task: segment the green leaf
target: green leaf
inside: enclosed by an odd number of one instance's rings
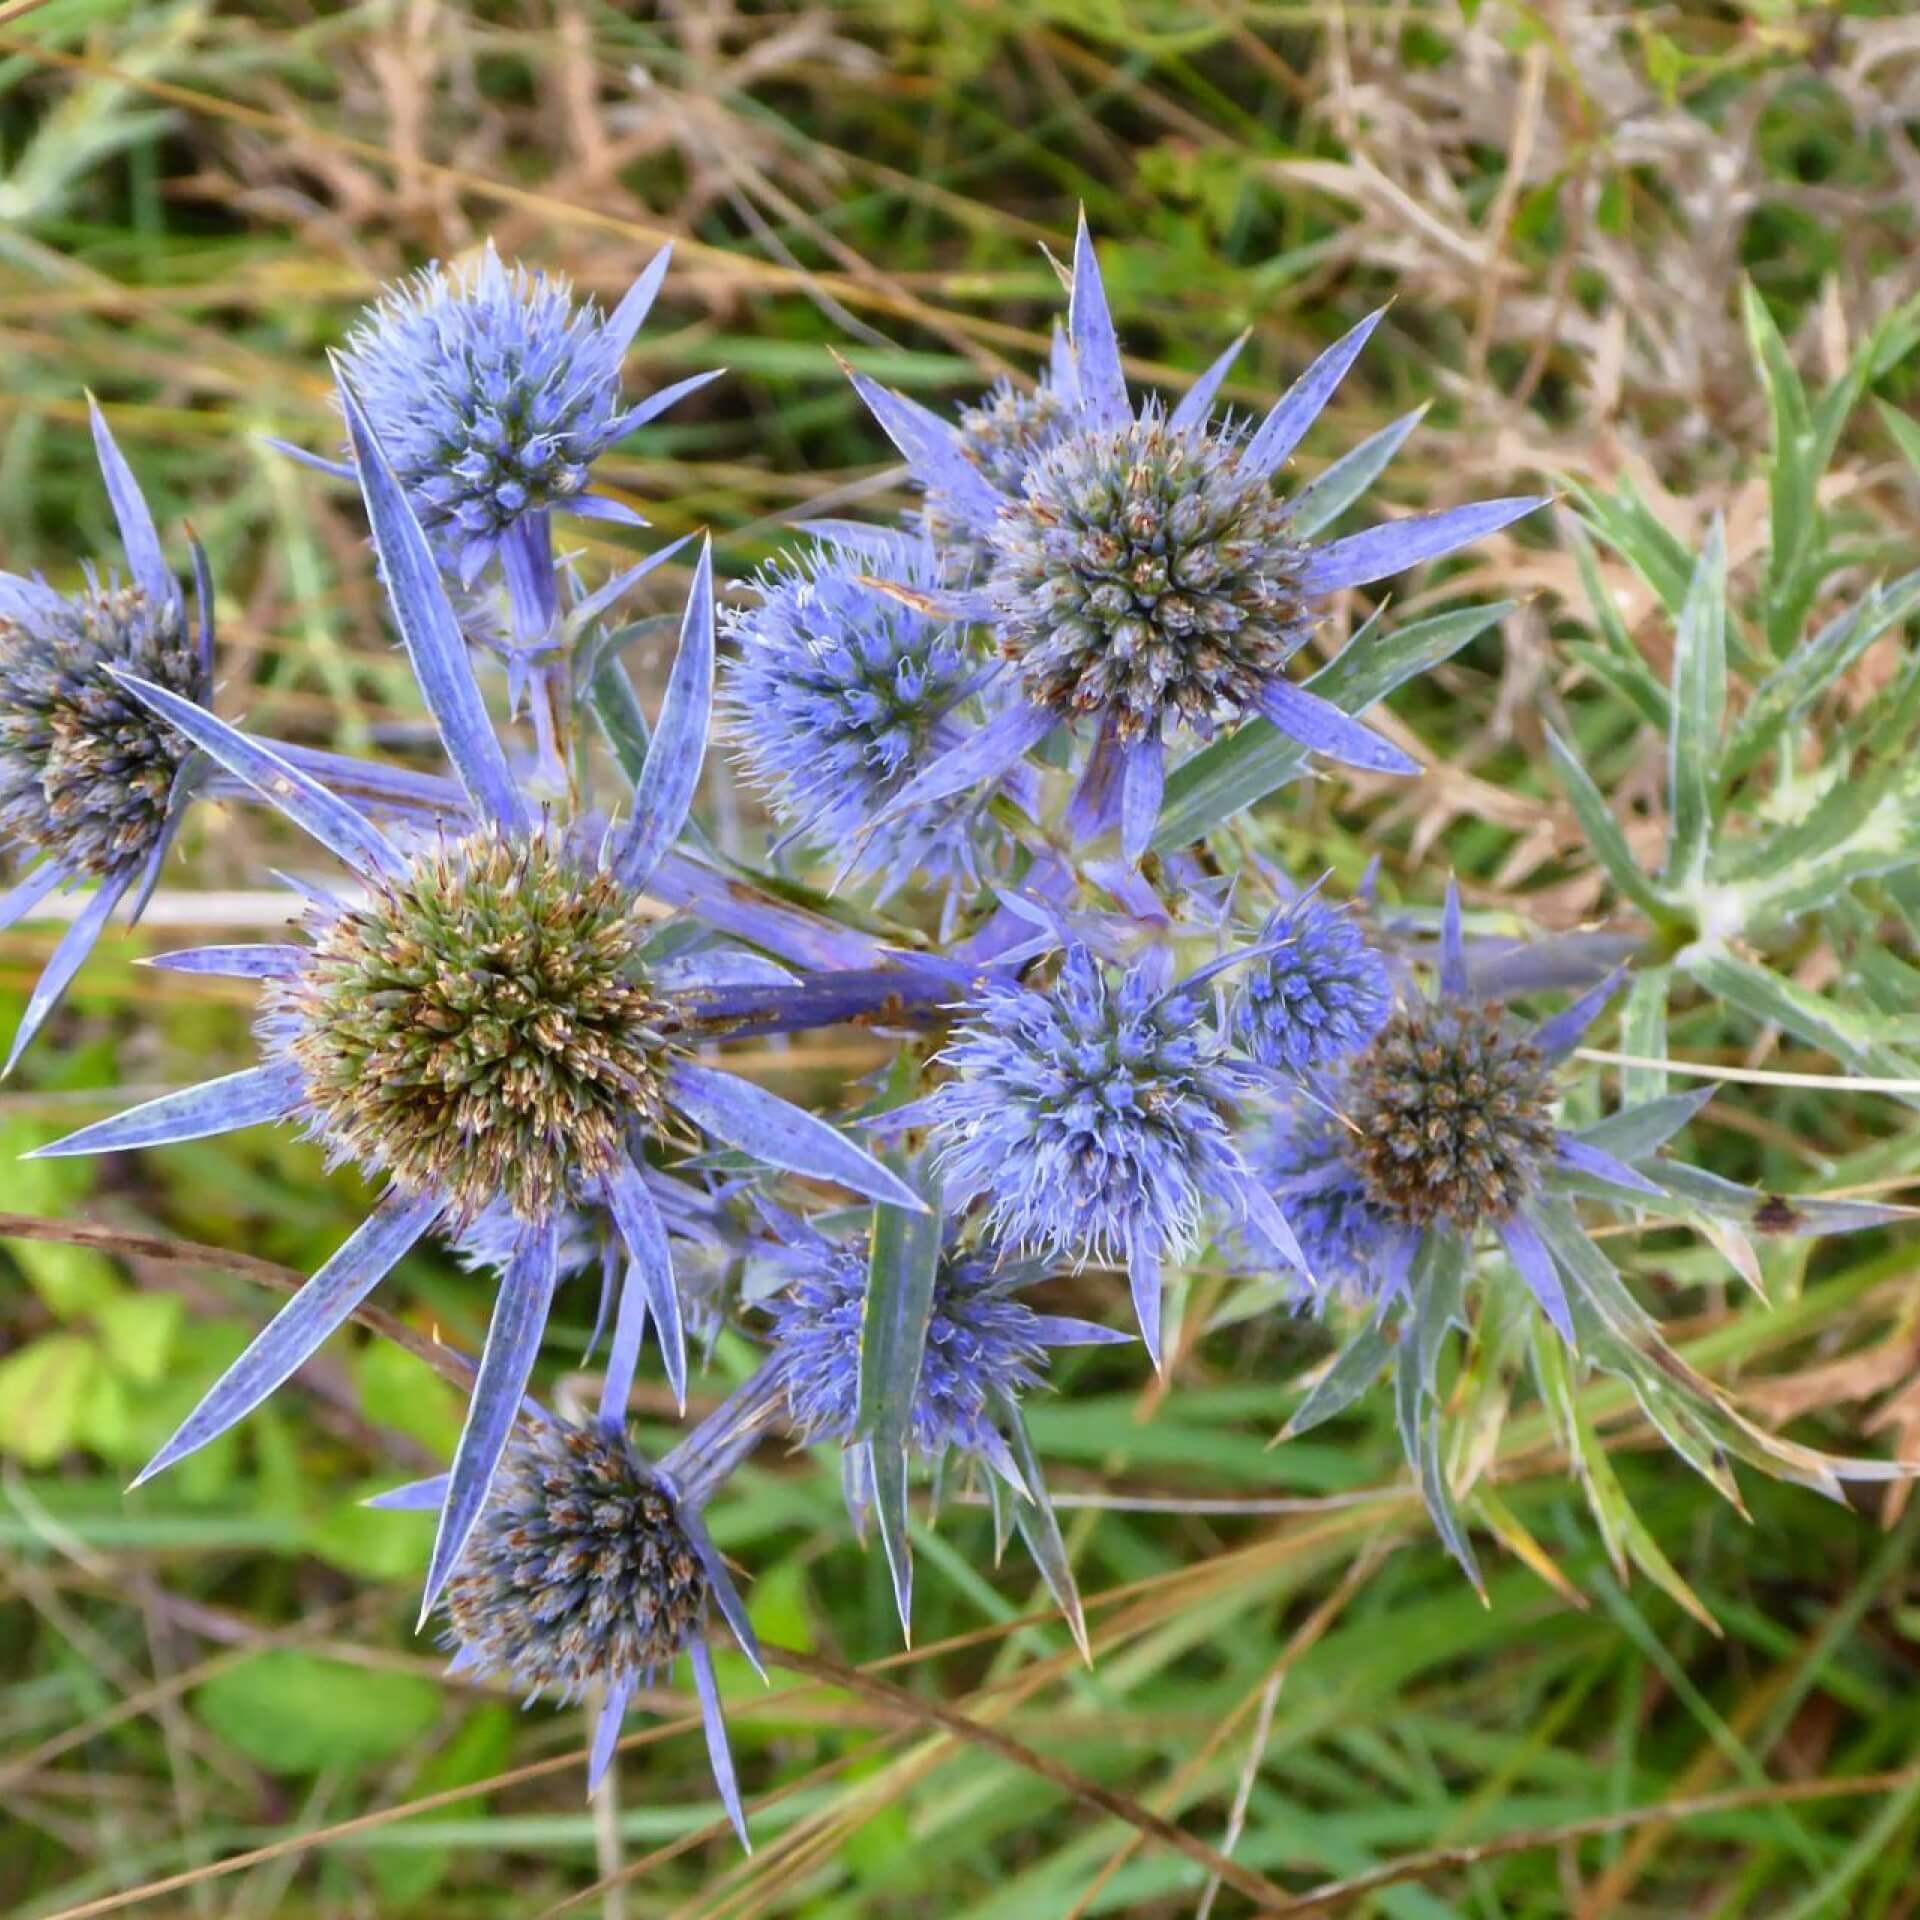
[[[1678,964],[1707,995],[1723,1000],[1762,1024],[1775,1024],[1857,1068],[1867,1066],[1876,1037],[1872,1020],[1766,969],[1725,951],[1701,947],[1688,950]]]
[[[1299,775],[1309,759],[1308,751],[1256,716],[1186,761],[1171,774],[1153,847],[1164,852],[1199,839],[1225,819],[1257,803]],[[1409,680],[1445,661],[1512,611],[1513,601],[1442,613],[1388,632],[1377,610],[1336,658],[1307,681],[1308,688],[1350,714],[1359,714]]]
[[[269,1650],[208,1680],[193,1696],[194,1710],[209,1729],[271,1773],[311,1774],[335,1767],[360,1768],[394,1760],[423,1738],[440,1715],[440,1690],[431,1681],[411,1674],[370,1670],[292,1650]]]
[[[1769,402],[1772,443],[1769,467],[1770,535],[1763,621],[1776,658],[1791,651],[1817,582],[1816,560],[1822,532],[1816,489],[1819,473],[1814,428],[1806,394],[1770,312],[1750,280],[1742,284],[1743,319]]]
[[[1550,757],[1590,849],[1620,893],[1658,923],[1673,918],[1673,907],[1642,871],[1613,812],[1577,754],[1553,727],[1545,728]]]
[[[1654,592],[1667,612],[1676,618],[1685,604],[1695,562],[1684,544],[1647,505],[1630,481],[1622,481],[1615,496],[1599,495],[1576,480],[1565,483],[1592,531],[1618,552]]]
[[[904,1445],[910,1436],[912,1405],[920,1374],[941,1248],[943,1225],[938,1208],[922,1214],[877,1203],[873,1210],[866,1294],[862,1309],[855,1436]],[[907,1177],[904,1164],[896,1160],[893,1169]]]
[[[1621,1011],[1620,1051],[1645,1059],[1665,1060],[1669,1054],[1667,1022],[1670,968],[1657,965],[1633,975]],[[1622,1100],[1629,1105],[1656,1100],[1667,1092],[1668,1076],[1657,1068],[1627,1067],[1622,1069]]]
[[[1920,473],[1920,424],[1904,412],[1880,400],[1876,403],[1879,414],[1898,448],[1916,471]]]
[[[99,1365],[100,1354],[91,1341],[76,1332],[44,1335],[0,1361],[0,1451],[30,1466],[48,1466],[75,1445]]]
[[[1069,1557],[1046,1484],[1039,1459],[1017,1402],[1004,1388],[995,1385],[989,1392],[1020,1475],[1032,1498],[1012,1498],[1015,1523],[1071,1631],[1084,1660],[1091,1664],[1091,1653],[1081,1604]]]
[[[165,1376],[184,1314],[184,1302],[177,1294],[132,1292],[108,1300],[94,1310],[92,1317],[99,1330],[108,1357],[119,1372],[134,1382],[151,1385]]]
[[[1283,1441],[1304,1433],[1345,1411],[1375,1383],[1392,1353],[1382,1315],[1378,1314],[1338,1352],[1284,1427],[1280,1436]]]
[[[1677,624],[1673,682],[1674,713],[1668,739],[1668,789],[1670,831],[1664,879],[1671,888],[1692,889],[1704,874],[1712,825],[1726,693],[1726,564],[1724,527],[1716,518],[1702,550]]]

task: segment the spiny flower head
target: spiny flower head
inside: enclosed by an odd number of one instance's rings
[[[30,852],[56,859],[70,872],[105,877],[149,856],[164,832],[176,776],[190,749],[187,742],[107,674],[106,667],[121,667],[191,699],[203,695],[207,677],[177,592],[155,600],[141,585],[90,582],[72,597],[14,595],[0,602],[0,832]]]
[[[1021,495],[1026,467],[1038,453],[1049,447],[1072,422],[1072,408],[1048,376],[1032,388],[1020,389],[1002,377],[979,402],[961,408],[955,441],[960,455],[1001,492],[1015,499]],[[962,583],[987,567],[991,551],[969,526],[964,513],[956,511],[939,485],[928,489],[920,521],[936,550],[936,563],[950,582]],[[1064,339],[1056,342],[1056,360],[1064,351]]]
[[[1393,997],[1387,968],[1351,916],[1310,895],[1277,910],[1268,920],[1259,942],[1268,955],[1245,969],[1233,1010],[1232,1031],[1237,1043],[1260,1064],[1304,1075],[1366,1044],[1387,1018]]]
[[[1040,1383],[1050,1336],[1058,1327],[1014,1296],[1014,1289],[1035,1275],[1030,1271],[1003,1272],[993,1258],[963,1251],[950,1244],[939,1261],[919,1378],[912,1404],[911,1438],[919,1453],[935,1459],[950,1447],[974,1454],[1005,1451],[994,1427],[991,1403],[995,1390],[1016,1396]],[[848,1441],[853,1435],[858,1407],[860,1351],[868,1281],[865,1237],[843,1246],[822,1240],[789,1289],[767,1301],[786,1394],[788,1416],[804,1442]]]
[[[881,869],[894,884],[920,869],[939,875],[970,875],[973,859],[972,805],[956,797],[933,802],[891,819],[882,835],[871,830],[886,805],[947,738],[957,736],[955,709],[980,670],[963,628],[929,617],[863,581],[877,563],[829,543],[764,571],[755,583],[761,604],[728,617],[739,650],[728,670],[723,699],[728,733],[779,819],[847,865]],[[899,578],[930,586],[934,561],[929,549],[903,540],[891,565]]]
[[[1372,1206],[1411,1227],[1423,1227],[1443,1219],[1462,1232],[1510,1219],[1534,1189],[1554,1143],[1551,1069],[1529,1036],[1513,1026],[1497,1003],[1457,1004],[1410,1005],[1395,1013],[1351,1066],[1347,1112],[1354,1129],[1349,1152]]]
[[[668,253],[657,256],[610,316],[590,300],[576,302],[567,279],[503,264],[490,243],[478,260],[449,271],[437,262],[386,292],[350,334],[341,358],[345,378],[360,399],[420,522],[469,581],[525,518],[555,507],[602,517],[632,518],[613,504],[586,498],[592,464],[604,451],[710,375],[678,384],[633,407],[623,405],[620,366],[664,276]]]
[[[1101,715],[1119,741],[1160,740],[1180,721],[1204,736],[1249,710],[1310,632],[1301,580],[1305,551],[1288,533],[1289,508],[1257,465],[1243,461],[1244,436],[1198,424],[1172,426],[1154,406],[1138,419],[1066,433],[1024,466],[1022,493],[1003,508],[986,534],[992,561],[985,589],[995,609],[994,631],[1029,700],[1064,717]]]
[[[1353,491],[1306,515],[1303,495],[1277,491],[1277,475],[1340,383],[1382,315],[1374,313],[1320,355],[1255,428],[1212,410],[1241,342],[1221,355],[1171,411],[1133,403],[1085,218],[1076,239],[1066,340],[1047,385],[1060,410],[1033,448],[992,463],[938,415],[856,373],[853,383],[938,509],[927,524],[959,561],[942,564],[945,587],[927,603],[991,629],[1021,694],[916,777],[895,807],[1001,779],[1055,729],[1084,716],[1095,734],[1068,819],[1077,839],[1119,826],[1123,850],[1136,861],[1149,845],[1164,790],[1166,741],[1181,729],[1202,735],[1256,713],[1303,747],[1372,772],[1414,772],[1408,756],[1334,705],[1288,680],[1284,666],[1307,637],[1316,605],[1341,588],[1368,584],[1466,545],[1544,503],[1537,499],[1507,499],[1406,519],[1321,544],[1311,537]],[[985,551],[985,578],[974,579],[971,555]]]
[[[1195,1245],[1206,1201],[1224,1202],[1236,1216],[1251,1204],[1261,1209],[1260,1230],[1292,1254],[1290,1235],[1262,1208],[1236,1141],[1240,1103],[1261,1089],[1253,1070],[1234,1061],[1210,1009],[1192,987],[1174,988],[1162,955],[1109,971],[1085,945],[1069,945],[1049,990],[990,979],[967,1008],[955,1038],[940,1057],[954,1075],[923,1102],[938,1167],[954,1198],[984,1200],[987,1232],[1002,1244],[1048,1258],[1126,1263],[1143,1336],[1158,1361],[1160,1268]]]
[[[1289,1100],[1251,1132],[1245,1147],[1252,1177],[1287,1200],[1286,1216],[1296,1235],[1321,1297],[1368,1298],[1376,1285],[1372,1257],[1397,1223],[1369,1198],[1366,1188],[1343,1157],[1344,1123],[1309,1097]],[[1296,1276],[1295,1298],[1303,1304],[1316,1297],[1314,1288]],[[1266,1259],[1265,1249],[1248,1243],[1248,1258],[1257,1265]]]
[[[554,1689],[563,1699],[575,1699],[592,1686],[632,1685],[671,1663],[704,1625],[710,1586],[700,1557],[683,1524],[672,1486],[643,1464],[620,1432],[544,1419],[518,1430],[505,1451],[491,1494],[445,1593],[451,1634],[465,1668],[500,1675],[528,1694]]]
[[[403,878],[374,890],[363,906],[317,909],[312,950],[292,981],[274,983],[267,999],[270,1028],[302,1071],[313,1128],[337,1151],[415,1191],[441,1191],[456,1219],[469,1222],[500,1197],[524,1220],[538,1220],[566,1198],[574,1182],[597,1179],[617,1165],[629,1122],[657,1132],[665,1114],[661,1070],[673,1017],[649,987],[638,953],[649,929],[636,896],[611,873],[585,865],[560,834],[544,829],[513,840],[491,825],[413,856]]]

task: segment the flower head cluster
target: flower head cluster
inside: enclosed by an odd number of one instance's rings
[[[184,598],[163,557],[153,517],[97,406],[89,404],[96,450],[126,552],[129,580],[102,579],[91,567],[79,592],[63,596],[40,579],[0,574],[0,842],[18,848],[32,870],[0,900],[1,931],[62,887],[92,881],[98,890],[56,949],[13,1040],[8,1071],[53,1009],[123,896],[138,884],[135,914],[154,882],[178,813],[189,743],[127,691],[114,675],[136,673],[191,701],[205,697],[211,683],[212,639],[203,560],[195,548],[201,603],[199,630],[190,633]]]
[[[1253,1189],[1238,1141],[1242,1104],[1260,1090],[1256,1076],[1230,1056],[1226,1040],[1190,981],[1176,988],[1155,959],[1110,971],[1082,944],[1070,945],[1047,992],[995,980],[967,1008],[955,1039],[941,1057],[954,1075],[924,1103],[941,1174],[956,1197],[984,1201],[988,1232],[1001,1243],[1054,1260],[1120,1262],[1128,1268],[1143,1336],[1158,1358],[1160,1269],[1193,1249],[1208,1201],[1243,1214]],[[1261,1208],[1263,1232],[1274,1225]]]
[[[1072,406],[1055,382],[1069,373],[1065,336],[1056,329],[1054,369],[1031,388],[1022,389],[1003,377],[977,402],[960,409],[955,442],[962,457],[1002,493],[1018,497],[1027,466],[1036,455],[1052,445],[1071,422]],[[990,564],[990,550],[936,482],[927,491],[919,519],[936,550],[947,584],[963,585]]]
[[[668,263],[667,250],[656,257],[610,315],[574,298],[567,280],[503,264],[490,243],[477,261],[450,271],[435,263],[387,294],[349,336],[341,363],[422,525],[449,555],[462,579],[471,582],[513,532],[553,507],[590,517],[631,519],[623,508],[588,494],[592,464],[608,449],[713,375],[700,375],[628,407],[621,392],[621,363],[653,303]]]
[[[1367,1043],[1387,1017],[1392,997],[1388,968],[1351,917],[1311,895],[1280,908],[1269,919],[1260,937],[1261,956],[1245,968],[1233,1008],[1232,1029],[1236,1042],[1258,1063],[1300,1074],[1318,1070]]]
[[[1386,740],[1286,678],[1285,665],[1307,637],[1316,605],[1336,590],[1378,580],[1477,540],[1544,503],[1532,498],[1499,500],[1398,522],[1319,545],[1298,525],[1299,499],[1275,492],[1275,478],[1352,365],[1381,316],[1375,313],[1319,357],[1256,427],[1214,416],[1213,405],[1239,347],[1229,348],[1170,412],[1131,400],[1096,257],[1083,219],[1076,244],[1065,349],[1048,377],[1045,430],[994,435],[983,454],[979,426],[957,428],[859,374],[854,383],[936,507],[927,527],[960,555],[941,569],[948,579],[971,576],[981,555],[985,573],[938,602],[956,618],[986,623],[1022,695],[915,778],[897,807],[1002,777],[1057,726],[1085,717],[1095,727],[1073,824],[1083,835],[1117,825],[1130,858],[1145,852],[1161,802],[1167,743],[1177,731],[1205,735],[1257,713],[1304,747],[1371,772],[1413,772],[1415,764]]]
[[[890,891],[916,872],[971,880],[976,859],[974,805],[957,795],[935,800],[893,817],[879,835],[874,824],[911,777],[958,732],[957,710],[979,675],[980,663],[963,630],[915,610],[867,581],[874,561],[830,544],[769,569],[755,582],[760,604],[727,619],[740,650],[728,667],[724,693],[725,723],[743,764],[781,821],[846,867],[878,870]],[[889,571],[924,588],[933,583],[931,552],[902,541]]]

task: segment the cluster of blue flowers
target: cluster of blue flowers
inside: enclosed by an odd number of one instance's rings
[[[43,1025],[118,903],[150,892],[184,810],[205,796],[272,807],[338,860],[340,885],[291,900],[289,940],[164,954],[162,968],[259,982],[259,1064],[88,1125],[43,1153],[118,1152],[284,1121],[380,1183],[369,1217],[229,1369],[145,1470],[156,1474],[233,1426],[288,1380],[421,1240],[439,1237],[492,1289],[491,1321],[448,1472],[384,1499],[439,1515],[421,1616],[444,1604],[455,1663],[600,1704],[590,1778],[601,1775],[635,1687],[689,1656],[722,1799],[746,1838],[706,1637],[716,1618],[754,1656],[746,1610],[701,1516],[763,1434],[838,1448],[854,1526],[880,1532],[906,1624],[908,1470],[979,1467],[1005,1534],[1017,1526],[1084,1649],[1078,1595],[1021,1408],[1061,1348],[1130,1344],[1120,1326],[1044,1310],[1044,1289],[1122,1277],[1148,1359],[1170,1367],[1168,1295],[1199,1265],[1254,1278],[1353,1335],[1295,1422],[1327,1417],[1392,1368],[1410,1458],[1449,1544],[1473,1567],[1440,1453],[1434,1355],[1473,1287],[1519,1281],[1556,1338],[1627,1375],[1683,1453],[1731,1452],[1822,1485],[1850,1466],[1771,1442],[1680,1369],[1586,1229],[1576,1200],[1767,1232],[1842,1231],[1887,1220],[1886,1208],[1768,1199],[1669,1162],[1660,1151],[1700,1104],[1676,1095],[1572,1129],[1557,1119],[1557,1074],[1615,989],[1574,948],[1538,968],[1468,939],[1451,889],[1435,943],[1376,907],[1157,839],[1170,786],[1200,754],[1251,743],[1390,777],[1417,771],[1402,747],[1289,672],[1329,597],[1456,551],[1545,504],[1506,498],[1318,538],[1345,497],[1284,484],[1285,465],[1381,321],[1362,321],[1256,420],[1220,404],[1236,346],[1172,405],[1132,398],[1085,224],[1049,366],[1031,391],[1004,383],[951,421],[854,372],[853,386],[906,459],[919,502],[896,526],[821,523],[722,610],[709,545],[698,548],[661,705],[649,730],[610,637],[624,595],[671,547],[588,593],[554,543],[554,513],[638,521],[592,484],[597,459],[703,380],[628,402],[620,365],[667,272],[663,252],[610,314],[488,250],[470,272],[429,271],[379,302],[336,362],[346,458],[307,460],[358,487],[394,623],[446,752],[443,778],[264,740],[215,716],[210,583],[195,551],[193,615],[152,518],[98,411],[94,429],[130,579],[88,575],[77,593],[0,575],[0,822],[23,862],[0,928],[63,888],[94,888],[35,991],[12,1054]],[[858,1113],[809,1113],[728,1069],[728,1042],[855,1020],[904,1040]],[[641,1456],[626,1421],[647,1327],[683,1408],[690,1354],[730,1324],[759,1342],[763,1363],[659,1461]],[[690,822],[715,729],[780,826],[768,860],[820,856],[828,893],[724,862]],[[529,1392],[556,1289],[581,1271],[601,1274],[602,1387],[594,1411],[546,1409]],[[632,791],[612,810],[593,804],[586,709],[615,743]],[[832,896],[915,910],[911,942]],[[1545,984],[1573,1003],[1529,1024],[1508,1003]],[[533,753],[510,731],[530,700]]]

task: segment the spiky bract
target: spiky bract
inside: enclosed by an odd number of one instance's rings
[[[1384,1213],[1419,1228],[1443,1219],[1464,1232],[1511,1218],[1537,1182],[1541,1164],[1554,1150],[1552,1071],[1531,1038],[1511,1027],[1497,1004],[1415,1004],[1395,1014],[1353,1064],[1346,1111],[1354,1129],[1348,1151],[1371,1202]]]
[[[1020,496],[1028,463],[1067,430],[1073,411],[1045,379],[1032,389],[1021,389],[1002,378],[975,404],[964,407],[959,414],[956,448],[998,490],[1014,499]],[[944,490],[935,483],[927,491],[920,523],[941,552],[945,576],[956,585],[962,583],[990,561],[990,549],[976,535],[963,512],[954,511]]]
[[[574,1185],[612,1170],[631,1124],[657,1128],[663,1115],[661,1068],[672,1016],[650,989],[638,954],[648,926],[635,896],[611,875],[582,864],[559,835],[540,830],[520,840],[488,827],[460,840],[440,842],[412,858],[404,882],[374,888],[363,906],[318,909],[313,950],[297,977],[269,989],[267,1028],[300,1065],[314,1128],[332,1147],[368,1167],[386,1169],[404,1189],[442,1191],[456,1221],[470,1221],[499,1199],[523,1219],[543,1219]]]
[[[180,735],[112,679],[106,668],[124,668],[186,697],[199,697],[206,679],[178,597],[155,600],[138,586],[92,584],[67,599],[47,593],[0,615],[0,833],[30,851],[57,859],[67,871],[105,877],[149,855],[164,830],[176,775],[190,748]]]
[[[590,1687],[628,1683],[670,1664],[704,1623],[710,1585],[695,1546],[682,1526],[672,1487],[640,1462],[624,1438],[603,1428],[581,1428],[544,1417],[516,1434],[505,1452],[488,1502],[446,1591],[451,1634],[468,1666],[507,1677],[527,1692],[554,1689],[567,1699]]]

